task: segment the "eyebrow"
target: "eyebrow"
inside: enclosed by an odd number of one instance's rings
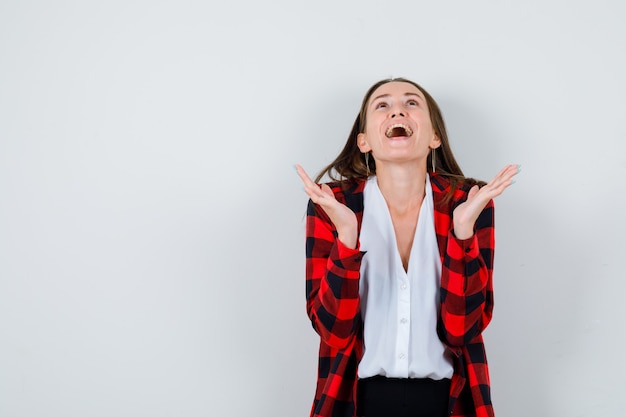
[[[423,100],[425,98],[416,93],[408,92],[404,94],[405,98],[407,96],[414,96],[419,98]],[[390,94],[382,94],[384,95],[380,95],[372,99],[371,102],[373,102],[381,98],[385,98],[391,96]]]

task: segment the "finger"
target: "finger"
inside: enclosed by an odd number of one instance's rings
[[[306,186],[305,185],[304,190],[309,197],[314,203],[319,204],[323,204],[325,198],[328,198],[326,194],[321,191],[320,187],[316,186],[318,185],[314,185],[312,186]]]
[[[518,170],[518,165],[515,165],[511,164],[513,165],[508,165],[503,168],[493,179],[492,181],[504,180],[513,176],[517,174]]]
[[[295,165],[296,170],[304,185],[304,190],[310,198],[315,200],[324,195],[320,191],[320,187],[315,183],[311,179],[303,168],[303,167],[298,164]]]
[[[510,178],[516,175],[520,172],[520,165],[515,164],[511,164],[511,165],[506,166],[502,171],[504,177]]]
[[[498,196],[503,193],[506,188],[513,184],[512,177],[518,173],[519,173],[519,165],[509,165],[505,167],[483,188],[485,192],[490,198],[494,198]]]
[[[494,188],[498,188],[505,183],[507,186],[511,184],[511,178],[519,172],[519,165],[508,165],[503,168],[487,185]]]
[[[296,163],[295,167],[298,174],[302,180],[305,186],[311,186],[315,185],[315,184],[306,172],[303,167]]]
[[[329,205],[337,202],[330,187],[324,184],[321,186],[312,181],[301,165],[297,164],[295,166],[297,172],[304,184],[304,190],[311,200],[315,203],[325,207],[329,207]]]

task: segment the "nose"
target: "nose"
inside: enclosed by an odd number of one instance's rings
[[[390,116],[392,118],[399,117],[403,117],[407,116],[405,114],[399,106],[395,106],[391,109]]]

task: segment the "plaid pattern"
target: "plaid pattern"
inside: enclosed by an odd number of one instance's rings
[[[451,199],[445,199],[450,187],[449,181],[442,176],[431,174],[435,210],[434,219],[442,265],[441,290],[441,314],[438,326],[438,336],[448,347],[454,358],[454,374],[451,381],[450,414],[454,416],[493,417],[487,361],[481,333],[490,321],[493,304],[492,275],[494,240],[493,202],[489,203],[477,220],[474,237],[460,241],[453,236],[451,215],[454,208],[465,200],[470,187],[463,185],[456,189]],[[359,292],[360,265],[364,252],[343,246],[337,239],[337,234],[328,217],[321,208],[309,201],[306,225],[306,280],[307,312],[320,339],[317,389],[311,413],[312,417],[355,417],[357,367],[362,354],[363,344]],[[363,211],[363,192],[365,180],[329,184],[338,200],[352,209],[356,214],[360,230]]]

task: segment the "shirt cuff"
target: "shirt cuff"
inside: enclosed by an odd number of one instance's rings
[[[353,249],[348,247],[341,242],[341,240],[337,239],[336,240],[338,254],[341,258],[345,258],[353,256],[357,254],[361,253],[360,248],[360,242],[357,241],[357,248]]]
[[[478,240],[475,234],[470,237],[466,239],[459,239],[454,235],[453,231],[450,232],[451,236],[450,237],[456,250],[454,252],[463,254],[463,256],[471,258],[475,258],[479,256]]]
[[[360,251],[360,244],[361,243],[357,242],[357,248],[350,248],[346,246],[338,239],[336,239],[334,247],[331,253],[331,259],[336,257],[337,262],[334,264],[340,265],[347,270],[359,271],[362,258],[365,253],[366,252]]]

